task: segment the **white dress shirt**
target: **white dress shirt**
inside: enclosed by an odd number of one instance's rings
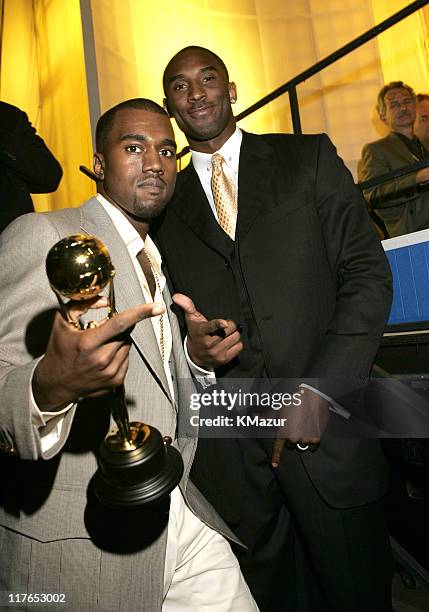
[[[217,152],[224,158],[223,170],[225,174],[235,185],[238,192],[238,177],[239,157],[243,134],[237,126],[235,131],[231,136]],[[215,206],[211,189],[212,164],[211,160],[213,154],[204,153],[191,150],[192,156],[192,163],[197,173],[214,215],[218,222],[218,217]]]

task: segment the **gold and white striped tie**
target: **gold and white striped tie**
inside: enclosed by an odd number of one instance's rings
[[[236,227],[237,215],[237,190],[232,180],[227,177],[223,170],[223,165],[224,159],[218,152],[212,156],[212,169],[211,186],[214,202],[218,217],[219,224],[226,233],[234,240]]]

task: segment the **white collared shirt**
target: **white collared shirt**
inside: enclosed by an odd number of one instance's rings
[[[119,209],[106,200],[101,194],[97,194],[96,197],[112,221],[127,249],[134,267],[142,289],[145,301],[148,303],[156,302],[164,304],[164,300],[162,294],[166,284],[166,280],[161,268],[162,261],[161,256],[156,246],[148,234],[144,240]],[[161,319],[162,317],[164,353],[164,370],[165,370],[170,392],[173,398],[173,389],[169,364],[169,360],[172,347],[172,340],[170,324],[167,313],[162,315],[154,316],[150,318],[158,344],[161,352]],[[150,259],[156,281],[156,290],[155,295],[152,299],[152,297],[147,280],[137,259],[137,255],[144,248]]]
[[[235,131],[231,136],[216,153],[219,153],[224,159],[223,169],[225,174],[235,185],[238,192],[238,172],[240,151],[243,135],[241,129],[237,127]],[[192,162],[200,180],[202,186],[206,195],[213,213],[218,222],[218,217],[214,203],[211,187],[212,165],[211,160],[213,154],[198,152],[191,149],[192,157]]]

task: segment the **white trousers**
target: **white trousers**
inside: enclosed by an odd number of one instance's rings
[[[208,526],[192,513],[185,503],[180,489],[176,487],[171,494],[171,498],[165,566],[163,612],[257,612],[258,608],[241,573],[239,565],[226,539]]]

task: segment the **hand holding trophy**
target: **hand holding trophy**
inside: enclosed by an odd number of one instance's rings
[[[110,431],[100,447],[98,459],[99,469],[94,478],[95,493],[101,502],[110,507],[139,506],[152,502],[168,494],[178,483],[183,473],[183,463],[180,453],[172,446],[170,438],[163,440],[159,430],[139,422],[129,422],[128,411],[126,406],[124,384],[113,389],[110,397],[112,416],[116,424],[116,429]],[[107,248],[97,237],[83,234],[76,234],[63,239],[54,245],[49,252],[46,261],[46,269],[49,282],[59,301],[61,313],[67,322],[85,333],[85,329],[99,326],[116,314],[113,280],[115,273]],[[91,321],[85,324],[73,320],[64,299],[82,302],[94,299],[109,284],[107,315],[102,321]]]

